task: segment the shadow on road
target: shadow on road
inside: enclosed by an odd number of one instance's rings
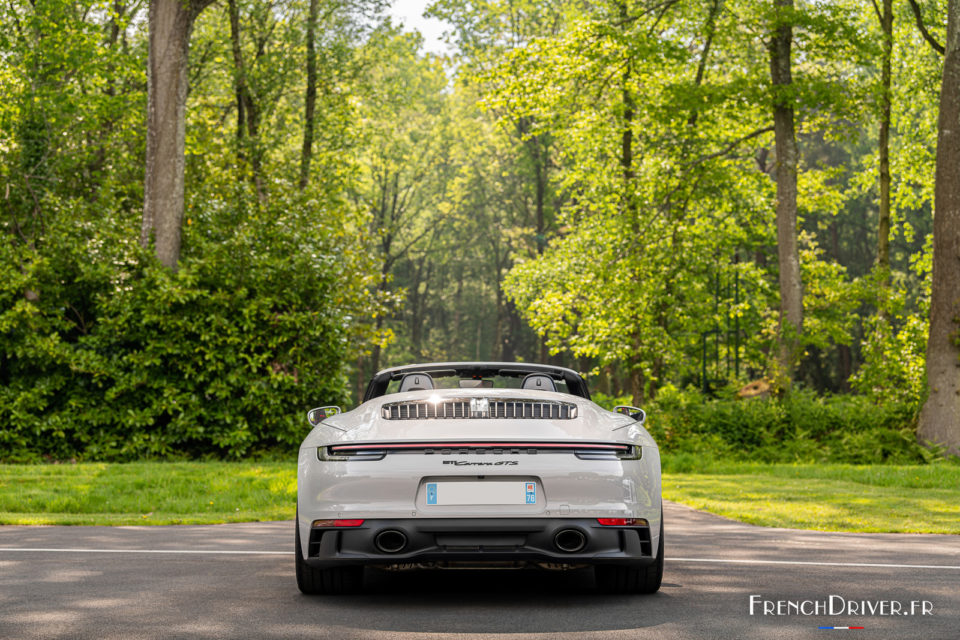
[[[652,595],[608,595],[596,591],[591,569],[559,572],[530,570],[441,570],[398,572],[367,570],[365,592],[359,595],[321,598],[303,597],[300,605],[307,608],[314,603],[330,617],[332,607],[336,612],[329,621],[335,624],[356,625],[359,620],[364,629],[396,632],[477,633],[534,633],[624,630],[658,625],[669,620],[672,597],[669,593],[680,585],[668,582],[659,593]]]

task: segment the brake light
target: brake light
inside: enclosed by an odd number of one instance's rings
[[[314,520],[312,524],[312,528],[343,528],[358,527],[363,525],[365,519],[327,519],[323,520]]]
[[[597,518],[598,523],[603,526],[636,526],[638,525],[643,526],[648,524],[646,520],[641,518]]]

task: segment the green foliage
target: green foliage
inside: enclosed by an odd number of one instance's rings
[[[880,405],[863,396],[838,396],[823,398],[806,391],[795,392],[783,399],[770,398],[705,400],[698,392],[669,386],[662,389],[655,402],[646,407],[648,415],[647,426],[667,457],[714,458],[737,461],[794,462],[824,461],[856,464],[929,462],[934,454],[918,444],[915,433],[916,406],[888,399]]]
[[[913,407],[918,411],[926,396],[925,358],[927,336],[929,329],[930,275],[932,268],[932,235],[929,235],[924,249],[911,259],[911,275],[922,283],[919,292],[913,294],[917,299],[911,300],[911,289],[915,289],[904,274],[899,274],[890,285],[876,288],[880,295],[876,304],[884,313],[868,321],[863,345],[864,363],[850,381],[855,389],[878,402],[892,401]]]
[[[190,54],[183,260],[178,274],[164,273],[137,246],[144,170],[147,4],[98,0],[13,0],[0,6],[0,377],[0,458],[236,455],[297,442],[304,408],[345,398],[353,370],[426,359],[550,360],[601,374],[609,395],[662,407],[667,450],[750,451],[768,459],[918,459],[909,426],[923,396],[937,100],[942,61],[919,35],[907,4],[896,5],[893,63],[891,157],[893,206],[889,273],[875,272],[880,30],[869,2],[798,3],[794,12],[794,83],[784,97],[770,84],[767,41],[779,14],[771,4],[731,0],[697,3],[616,1],[436,0],[428,11],[450,23],[455,65],[421,51],[421,39],[382,18],[382,0],[319,0],[317,105],[308,184],[299,186],[305,116],[306,0],[238,0],[235,39],[224,7],[204,11],[194,27]],[[797,110],[799,238],[804,297],[803,356],[795,388],[862,394],[849,400],[798,395],[780,402],[689,399],[674,386],[732,387],[766,376],[778,333],[777,247],[773,228],[775,147],[770,128],[772,102],[786,97]],[[944,0],[924,0],[924,14],[934,36],[943,41]]]
[[[0,436],[6,460],[29,459],[43,454],[56,458],[125,459],[195,455],[241,457],[261,448],[296,446],[305,434],[304,409],[317,405],[345,402],[349,390],[344,368],[354,330],[350,315],[368,313],[368,299],[355,293],[364,290],[356,275],[364,263],[338,248],[339,241],[316,224],[311,235],[293,202],[279,202],[260,219],[249,219],[225,237],[220,232],[211,240],[196,232],[188,232],[189,251],[175,275],[157,264],[119,229],[111,236],[89,235],[73,226],[49,229],[44,253],[7,249],[2,291],[3,365],[0,374]],[[25,299],[25,290],[37,292],[37,300]],[[19,275],[13,265],[26,265]]]
[[[191,59],[187,133],[187,183],[182,257],[178,273],[165,271],[138,245],[144,169],[146,74],[146,5],[92,0],[72,4],[57,0],[29,3],[13,1],[0,8],[0,177],[7,186],[0,200],[0,460],[177,458],[187,456],[239,457],[270,448],[296,446],[306,430],[304,412],[313,405],[343,402],[349,397],[348,365],[371,337],[370,319],[380,307],[369,291],[374,265],[358,237],[366,219],[348,200],[357,169],[349,154],[356,129],[349,118],[356,93],[356,48],[363,29],[355,14],[378,3],[321,3],[325,19],[318,36],[323,82],[310,180],[304,188],[295,187],[300,155],[299,129],[303,118],[298,72],[303,59],[302,3],[241,2],[241,51],[247,61],[244,78],[253,95],[244,138],[237,140],[233,58],[223,12],[206,11],[196,28]]]

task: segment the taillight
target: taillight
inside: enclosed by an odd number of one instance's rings
[[[365,519],[324,519],[320,520],[315,520],[311,523],[313,528],[345,528],[358,527],[363,525]]]
[[[340,448],[330,447],[318,447],[318,459],[322,461],[374,461],[383,459],[387,453],[384,450],[380,449],[344,450]]]
[[[574,452],[578,458],[586,460],[639,460],[642,456],[642,447],[637,445],[617,445],[602,450],[589,446],[579,448]]]
[[[647,520],[640,518],[597,518],[598,523],[603,526],[644,526],[648,525]]]

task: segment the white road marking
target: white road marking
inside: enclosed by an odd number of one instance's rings
[[[680,558],[668,556],[664,559],[668,562],[684,562],[730,564],[780,565],[828,566],[841,567],[894,568],[960,570],[960,566],[948,565],[929,565],[874,563],[851,563],[816,561],[792,561],[737,559],[707,558]]]
[[[12,551],[17,552],[39,552],[62,553],[95,553],[118,554],[168,554],[201,555],[207,554],[218,555],[292,555],[293,551],[242,550],[190,550],[172,549],[168,550],[160,549],[91,549],[69,548],[6,548],[0,547],[0,552]]]
[[[947,570],[960,570],[959,565],[931,565],[876,563],[853,563],[813,561],[760,560],[744,559],[700,558],[672,557],[668,555],[666,562],[760,565],[791,565],[862,568],[893,568]],[[154,554],[189,555],[292,555],[294,551],[246,550],[193,550],[171,549],[103,549],[61,548],[8,548],[0,547],[0,552],[78,553],[101,554]]]

